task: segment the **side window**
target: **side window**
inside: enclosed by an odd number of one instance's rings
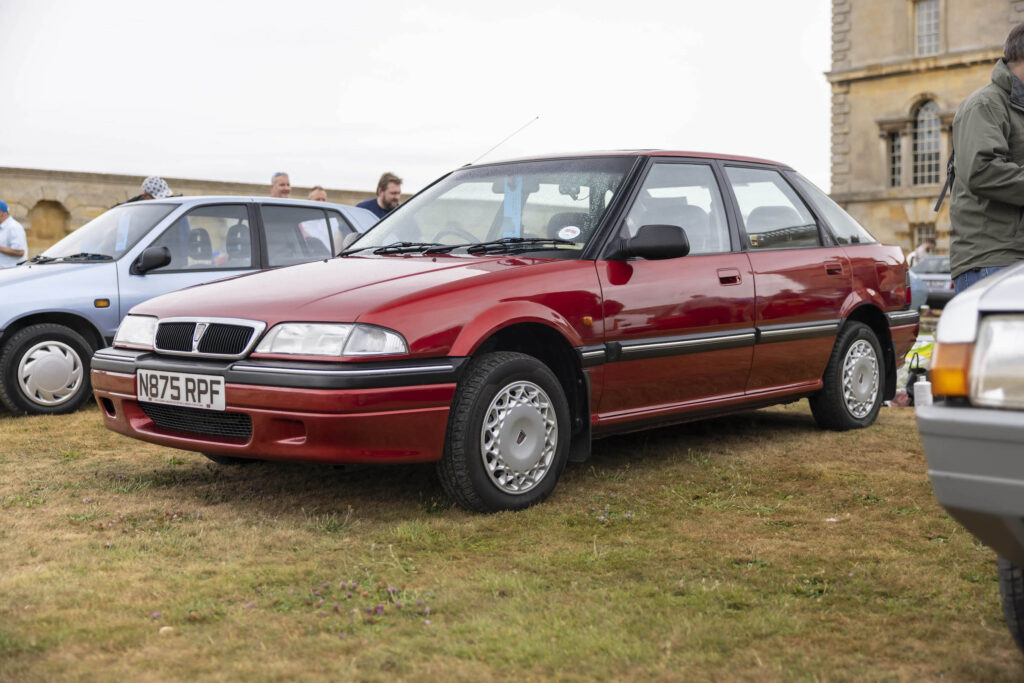
[[[196,208],[180,218],[150,246],[165,246],[170,250],[172,258],[168,265],[154,272],[163,272],[187,270],[236,269],[252,267],[251,233],[246,207],[242,205],[217,205]]]
[[[765,249],[821,246],[820,238],[817,224],[811,213],[793,189],[776,170],[727,167],[726,171],[740,208],[749,246],[753,249]]]
[[[792,176],[818,211],[827,221],[838,242],[842,244],[854,244],[875,243],[876,241],[871,234],[827,195],[805,178],[797,174]]]
[[[658,163],[650,170],[638,195],[626,218],[624,230],[633,238],[641,226],[659,224],[681,226],[686,233],[691,254],[721,253],[730,251],[730,240],[721,195],[711,167],[707,165],[668,163]]]
[[[330,231],[326,217],[322,210],[303,207],[273,206],[261,206],[266,241],[269,266],[285,266],[333,256]]]
[[[333,243],[332,253],[337,253],[341,248],[344,238],[348,235],[356,231],[341,214],[335,211],[327,211],[328,218],[328,222]]]

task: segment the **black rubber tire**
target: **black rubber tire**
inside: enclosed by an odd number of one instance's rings
[[[471,361],[458,385],[450,413],[443,456],[437,467],[437,474],[446,493],[461,507],[473,511],[486,513],[527,508],[545,500],[554,488],[567,460],[570,436],[570,415],[564,392],[558,380],[549,368],[532,356],[515,352],[496,352],[483,355]],[[519,495],[501,491],[487,474],[479,441],[486,413],[492,400],[508,385],[518,381],[530,381],[544,390],[554,407],[558,433],[554,456],[546,475],[531,489]]]
[[[203,453],[203,455],[216,464],[226,466],[242,466],[251,464],[257,461],[256,459],[222,455],[216,454]]]
[[[90,374],[91,357],[94,351],[92,345],[75,330],[60,324],[44,323],[29,326],[15,333],[8,341],[0,353],[0,400],[7,409],[16,415],[31,414],[35,415],[72,413],[77,410],[92,397]],[[34,345],[47,341],[53,341],[65,344],[77,354],[83,370],[83,378],[74,394],[59,405],[49,406],[37,402],[27,395],[19,384],[17,376],[18,366],[25,355]]]
[[[886,380],[885,375],[885,363],[877,337],[871,328],[861,322],[848,322],[841,330],[838,336],[823,377],[823,388],[809,399],[812,415],[820,428],[840,431],[868,427],[875,421],[881,405]],[[842,377],[844,360],[849,349],[859,340],[865,340],[873,347],[878,367],[878,379],[874,403],[868,413],[862,417],[857,417],[850,412],[843,397]]]
[[[1018,648],[1024,653],[1024,570],[1005,558],[999,556],[997,561],[999,585],[1002,607],[1006,623],[1013,638]]]

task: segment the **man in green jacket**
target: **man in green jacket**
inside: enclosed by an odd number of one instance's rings
[[[1000,269],[1024,259],[1024,81],[1024,22],[1011,30],[1004,47],[1004,58],[997,62],[992,72],[991,82],[968,97],[958,109],[952,127],[955,172],[951,195],[951,211],[952,234],[950,255],[951,273],[957,293]]]

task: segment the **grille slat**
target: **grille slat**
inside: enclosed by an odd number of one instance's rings
[[[252,434],[252,424],[249,415],[242,413],[226,412],[166,405],[139,401],[139,406],[149,419],[162,428],[192,434],[217,437],[244,442],[248,441]]]
[[[203,353],[209,353],[231,355],[236,355],[240,353],[246,348],[253,333],[253,328],[246,326],[214,323],[207,329],[198,346],[198,352]]]
[[[191,351],[192,347],[192,339],[196,325],[195,323],[187,322],[170,322],[159,324],[156,336],[156,346],[160,349],[174,351]]]

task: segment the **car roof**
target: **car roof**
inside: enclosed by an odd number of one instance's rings
[[[238,202],[297,206],[316,208],[332,207],[338,209],[348,209],[357,208],[348,205],[310,200],[231,195],[202,195],[200,196],[180,196],[161,199],[139,200],[149,204],[164,204],[187,205],[229,202],[234,203]]]
[[[584,152],[564,153],[507,159],[498,161],[482,163],[478,166],[483,166],[537,160],[546,160],[614,156],[642,156],[665,157],[679,157],[705,159],[713,159],[771,165],[787,169],[792,169],[786,164],[761,158],[719,153],[688,151],[678,151],[662,149],[633,149],[625,150],[588,151]],[[467,164],[474,166],[478,164]]]

